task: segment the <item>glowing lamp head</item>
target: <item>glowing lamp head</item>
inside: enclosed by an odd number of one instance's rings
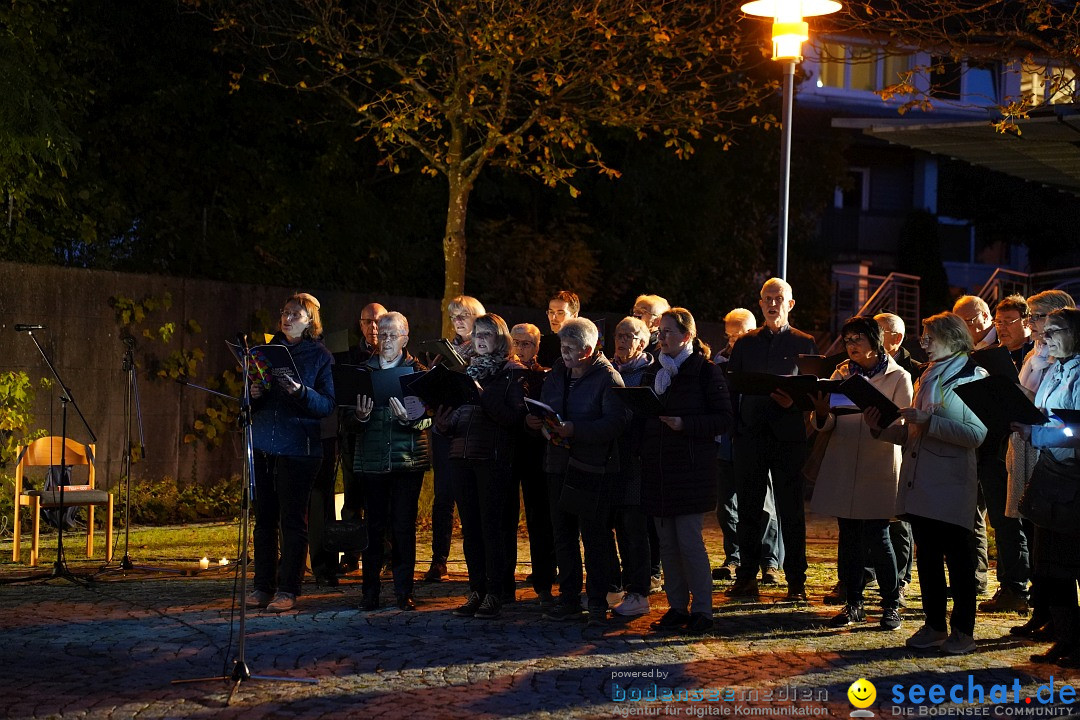
[[[833,13],[841,9],[841,4],[833,0],[754,0],[741,6],[741,10],[744,14],[772,18],[773,60],[802,60],[802,43],[809,38],[808,25],[803,18]]]

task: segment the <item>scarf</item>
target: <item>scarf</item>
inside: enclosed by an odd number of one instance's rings
[[[658,396],[662,395],[669,387],[674,376],[678,374],[679,368],[683,362],[691,356],[693,346],[692,342],[683,346],[678,355],[672,357],[662,352],[657,356],[662,367],[657,373],[654,382],[654,390]]]
[[[943,384],[946,379],[952,376],[966,364],[969,356],[965,353],[957,353],[949,357],[929,363],[916,384],[913,405],[921,410],[932,413],[936,407],[943,405],[944,399]]]
[[[614,364],[620,374],[626,372],[631,373],[642,368],[649,363],[650,359],[647,353],[641,352],[634,358],[626,362],[621,364],[616,361]]]
[[[864,377],[868,380],[883,372],[887,366],[889,358],[887,353],[881,353],[879,360],[872,368],[868,369],[853,361],[848,361],[848,365],[852,375],[860,375]]]
[[[493,354],[476,355],[470,360],[470,364],[465,371],[468,376],[479,382],[495,375],[505,366],[507,359],[506,355],[501,356]]]
[[[1019,373],[1019,380],[1022,386],[1036,393],[1047,370],[1052,366],[1053,360],[1049,355],[1047,346],[1042,341],[1037,341],[1034,348],[1028,354]]]

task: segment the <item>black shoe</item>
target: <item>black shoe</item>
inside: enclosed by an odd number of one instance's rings
[[[606,610],[589,610],[587,616],[586,627],[591,627],[593,628],[606,626],[607,622],[607,614]]]
[[[829,621],[828,626],[834,628],[842,628],[854,624],[864,622],[866,618],[865,610],[861,604],[847,604],[840,612]]]
[[[728,563],[712,570],[712,579],[715,581],[724,581],[733,580],[736,574],[738,564],[732,563]]]
[[[541,611],[545,613],[551,611],[555,606],[555,600],[551,592],[539,592],[537,595]]]
[[[364,593],[360,608],[366,611],[373,611],[378,609],[380,605],[380,602],[378,593],[368,593]]]
[[[879,624],[882,630],[891,631],[898,630],[902,627],[902,622],[898,608],[885,608],[882,612]]]
[[[583,611],[579,603],[571,603],[557,602],[551,610],[542,614],[545,619],[556,621],[576,621],[581,619]]]
[[[677,630],[686,627],[691,620],[691,616],[682,611],[674,609],[669,609],[659,620],[652,623],[650,627],[655,630]]]
[[[479,619],[492,619],[498,617],[501,611],[502,602],[497,595],[489,593],[485,595],[484,599],[476,610],[473,616]]]
[[[473,617],[481,606],[482,600],[478,592],[471,592],[464,604],[453,610],[453,615],[460,617]]]
[[[808,600],[808,598],[804,583],[789,583],[788,593],[787,591],[786,599],[790,601],[804,602]]]
[[[423,577],[424,581],[429,582],[440,582],[447,577],[447,566],[445,561],[437,561],[432,561],[432,562],[429,568]]]
[[[754,577],[736,579],[735,583],[725,592],[729,597],[736,598],[757,600],[759,597],[758,580]]]
[[[1047,664],[1054,664],[1072,654],[1078,651],[1076,643],[1071,641],[1058,641],[1052,644],[1044,653],[1030,655],[1030,661],[1034,663]]]
[[[713,618],[701,612],[696,612],[691,615],[685,626],[685,631],[690,634],[703,634],[713,629],[714,625]]]
[[[1020,637],[1033,638],[1049,624],[1053,622],[1046,616],[1045,611],[1041,613],[1036,612],[1023,624],[1011,627],[1008,631],[1010,635]]]
[[[317,586],[337,587],[339,583],[337,576],[332,574],[319,574],[315,576]]]
[[[399,610],[406,611],[415,611],[417,608],[415,601],[412,595],[406,595],[402,596],[400,594],[397,598],[397,606]]]

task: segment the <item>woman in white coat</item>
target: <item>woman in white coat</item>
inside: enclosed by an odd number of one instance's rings
[[[863,602],[867,557],[871,559],[879,585],[882,607],[880,626],[887,630],[900,629],[899,578],[888,525],[895,512],[901,448],[875,440],[859,413],[840,404],[831,408],[829,395],[815,397],[814,423],[820,432],[829,433],[828,445],[823,456],[811,504],[813,512],[837,517],[839,526],[838,573],[847,593],[845,608],[829,622],[831,627],[842,627],[866,620]],[[832,376],[833,381],[860,375],[898,407],[909,407],[914,396],[910,376],[884,349],[882,329],[872,317],[855,316],[844,323],[840,333],[850,359],[838,365]]]
[[[883,440],[902,445],[902,462],[896,512],[907,516],[913,528],[925,624],[907,640],[907,646],[918,649],[939,648],[947,654],[966,654],[976,649],[973,636],[976,613],[976,573],[971,545],[977,498],[976,450],[985,438],[986,428],[954,392],[957,385],[986,377],[986,373],[968,357],[973,343],[962,318],[948,311],[925,319],[920,343],[931,360],[915,385],[912,407],[901,410],[904,424],[880,429],[880,415],[871,408],[864,413],[867,424]],[[950,588],[954,600],[950,634],[946,617]],[[948,585],[945,574],[946,563],[949,571]]]

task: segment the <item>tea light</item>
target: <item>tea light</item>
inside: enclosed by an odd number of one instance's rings
[[[209,561],[208,557],[203,557],[199,562],[200,568],[204,570],[208,569],[209,565]]]
[[[217,563],[221,566],[226,566],[230,563],[229,562],[228,558],[224,557],[222,557]]]

